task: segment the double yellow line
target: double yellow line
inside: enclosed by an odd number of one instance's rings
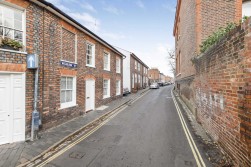
[[[108,122],[112,119],[118,114],[126,108],[128,107],[126,106],[122,108],[118,111],[113,114],[107,119],[99,125],[93,129],[83,136],[79,138],[79,139],[72,143],[67,146],[52,156],[41,163],[42,164],[37,165],[37,167],[42,167],[48,163],[52,161],[56,158],[63,154],[64,153],[68,150],[70,149],[85,139],[95,132]]]
[[[189,130],[187,126],[184,118],[181,112],[177,102],[173,94],[173,92],[171,92],[174,103],[177,110],[178,115],[182,125],[184,131],[190,147],[192,151],[194,157],[196,161],[198,167],[206,167],[206,166],[196,145]]]

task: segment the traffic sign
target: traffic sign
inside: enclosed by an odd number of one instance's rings
[[[38,68],[39,64],[39,56],[36,54],[28,54],[27,57],[27,68],[30,69],[34,69]]]

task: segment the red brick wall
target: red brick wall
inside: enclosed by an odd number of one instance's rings
[[[251,104],[250,106],[251,100],[250,96],[251,88],[251,18],[244,24],[237,28],[204,54],[199,57],[195,62],[196,68],[195,86],[197,113],[198,119],[216,141],[218,141],[234,159],[237,166],[251,166]]]
[[[197,35],[196,26],[197,26],[196,21],[196,8],[196,4],[197,0],[193,0],[191,1],[181,1],[180,6],[179,14],[177,18],[176,37],[176,49],[175,49],[177,61],[176,59],[176,87],[180,94],[182,98],[186,103],[193,112],[194,110],[194,99],[193,84],[192,82],[195,71],[194,67],[190,59],[196,55],[196,39]]]
[[[75,34],[64,28],[62,28],[62,54],[61,52],[62,56],[62,60],[65,60],[71,62],[75,62],[75,57],[76,51],[75,53],[76,39],[75,41],[76,37]]]
[[[149,69],[148,72],[148,76],[151,83],[154,82],[159,82],[160,80],[160,71],[157,69]]]
[[[201,0],[201,10],[200,15],[201,21],[200,19],[201,29],[201,39],[198,40],[199,44],[203,41],[220,27],[225,27],[227,23],[234,22],[238,22],[241,18],[242,0],[230,0],[232,1],[226,0],[216,0],[212,3],[211,1],[205,0]]]
[[[191,1],[179,1],[180,3],[179,10],[175,12],[177,13],[175,30],[176,48],[176,87],[180,93],[182,98],[193,112],[194,114],[196,111],[194,97],[194,86],[193,82],[195,71],[194,65],[192,64],[191,59],[199,54],[199,46],[203,40],[204,40],[215,31],[220,27],[224,27],[228,22],[238,22],[241,18],[241,8],[242,0],[215,0],[212,4],[212,1],[206,0],[193,0]]]
[[[26,8],[26,33],[27,53],[37,53],[40,58],[39,87],[38,102],[38,109],[42,114],[43,129],[49,128],[73,118],[84,113],[85,109],[85,80],[90,77],[95,79],[96,92],[95,107],[98,107],[122,96],[116,96],[116,80],[121,79],[121,93],[123,87],[122,85],[123,81],[122,77],[123,61],[122,57],[88,35],[67,23],[47,10],[42,8],[31,2],[23,0],[7,0],[11,2]],[[75,75],[77,80],[77,96],[76,100],[77,106],[60,110],[60,83],[61,75],[66,75]],[[29,132],[31,123],[31,113],[33,109],[34,77],[34,70],[26,70],[26,136]],[[26,67],[26,54],[8,52],[0,51],[0,63],[17,64]],[[94,68],[86,67],[86,42],[89,41],[95,44],[95,61],[96,67]],[[71,68],[60,66],[60,60],[65,60],[75,62],[75,36],[73,33],[77,35],[77,68]],[[111,98],[103,99],[103,77],[107,77],[111,79]],[[109,51],[111,55],[111,71],[109,72],[103,70],[103,54],[104,50]],[[121,58],[121,74],[116,73],[116,57]],[[8,65],[8,69],[12,69],[12,67]],[[63,39],[61,36],[62,33]]]

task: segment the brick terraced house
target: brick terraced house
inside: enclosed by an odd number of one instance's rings
[[[27,54],[35,54],[39,55],[38,109],[41,117],[43,130],[49,128],[85,113],[122,96],[123,78],[123,59],[124,55],[102,39],[50,3],[43,0],[7,0],[0,2],[0,34],[1,38],[0,57],[0,144],[10,143],[19,141],[23,141],[29,136],[31,123],[31,114],[33,110],[34,95],[34,70],[27,69],[26,58]],[[7,39],[12,42],[18,41],[15,46],[9,47]]]
[[[124,54],[126,57],[123,61],[123,89],[128,89],[129,92],[133,92],[134,93],[149,86],[148,81],[148,71],[149,67],[138,57],[133,53],[123,49],[119,48],[117,48],[120,52]]]
[[[220,39],[216,44],[212,46],[203,54],[200,53],[200,45],[210,35],[221,27],[226,27],[227,23],[234,22],[239,23],[243,16],[251,16],[251,0],[219,0],[215,1],[201,0],[197,0],[187,1],[177,0],[176,14],[173,32],[175,39],[176,64],[175,89],[179,92],[180,96],[194,114],[198,122],[200,122],[214,140],[218,142],[231,157],[235,166],[251,166],[251,128],[250,85],[250,55],[250,32],[251,20],[250,18]]]
[[[149,69],[148,73],[149,81],[150,83],[159,82],[161,81],[160,75],[160,71],[156,68],[153,68]]]

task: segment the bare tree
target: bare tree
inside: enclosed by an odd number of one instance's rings
[[[173,50],[168,50],[168,54],[167,59],[168,63],[171,68],[172,73],[173,71],[173,73],[175,77],[176,67],[176,62],[175,51]]]

